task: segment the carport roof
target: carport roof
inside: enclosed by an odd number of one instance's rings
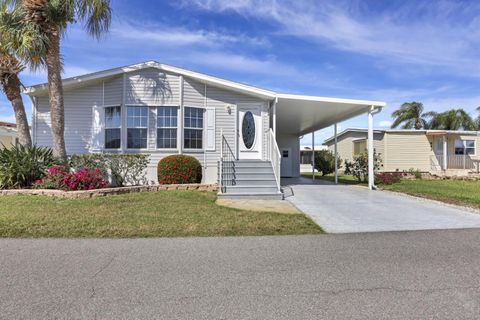
[[[364,100],[344,99],[314,96],[310,96],[283,94],[278,94],[277,113],[276,119],[278,133],[302,135],[324,128],[351,118],[368,112],[372,106],[380,108],[386,106],[386,102]]]

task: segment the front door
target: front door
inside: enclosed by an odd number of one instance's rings
[[[291,148],[283,148],[279,151],[281,151],[281,177],[292,177],[292,170],[293,172],[292,163],[292,159]]]
[[[262,159],[262,120],[261,116],[262,106],[253,104],[240,104],[238,107],[238,122],[237,126],[238,134],[238,159]]]

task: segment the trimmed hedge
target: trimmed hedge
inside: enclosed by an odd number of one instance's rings
[[[202,179],[202,168],[200,163],[195,157],[184,155],[172,155],[166,157],[159,161],[157,169],[158,180],[160,184],[179,184],[200,183]]]

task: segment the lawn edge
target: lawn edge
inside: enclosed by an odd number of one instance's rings
[[[466,203],[459,203],[452,200],[449,201],[448,199],[442,201],[437,198],[425,194],[421,194],[405,192],[380,188],[376,189],[379,191],[395,194],[401,196],[432,203],[441,205],[445,205],[454,208],[462,210],[466,210],[474,214],[480,214],[480,208]]]

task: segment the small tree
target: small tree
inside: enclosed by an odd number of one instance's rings
[[[351,162],[347,160],[345,162],[345,174],[349,174],[353,176],[360,182],[368,182],[368,153],[364,152],[357,156],[355,156],[353,161]],[[374,172],[379,170],[382,164],[382,160],[379,154],[374,150],[374,162],[373,160],[374,168]]]
[[[317,171],[322,173],[322,177],[328,174],[333,173],[335,169],[335,156],[333,152],[329,150],[321,150],[315,152],[315,168]],[[337,161],[338,169],[341,165],[342,161],[339,156]]]

